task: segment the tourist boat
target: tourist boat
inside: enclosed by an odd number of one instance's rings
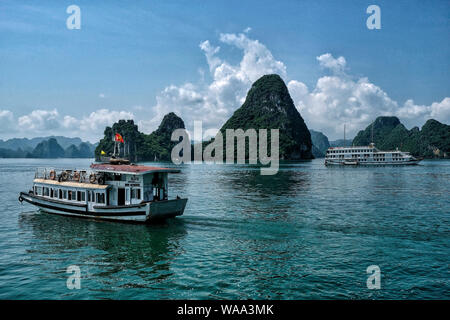
[[[28,192],[20,192],[19,201],[25,201],[38,207],[46,212],[63,215],[87,218],[129,222],[149,222],[179,216],[183,214],[187,201],[177,196],[175,199],[168,199],[168,173],[178,173],[179,169],[155,167],[131,164],[116,159],[106,163],[95,163],[90,166],[91,171],[83,170],[74,170],[40,169],[36,171],[32,189]]]
[[[399,151],[398,149],[394,151],[381,151],[376,148],[373,142],[368,146],[337,147],[331,147],[326,151],[325,160],[325,165],[346,165],[350,166],[365,165],[416,165],[422,160],[414,157],[408,152]]]

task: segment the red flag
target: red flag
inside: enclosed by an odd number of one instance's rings
[[[116,133],[115,136],[115,141],[117,141],[123,143],[124,143],[124,141],[122,137],[119,133]]]

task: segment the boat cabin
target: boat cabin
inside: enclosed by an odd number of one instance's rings
[[[91,164],[92,172],[71,170],[42,170],[37,172],[34,180],[33,191],[35,195],[74,204],[80,204],[87,205],[89,210],[96,207],[104,206],[108,207],[117,206],[130,206],[150,202],[163,201],[168,200],[168,173],[178,173],[179,169],[164,168],[135,165],[111,164]]]

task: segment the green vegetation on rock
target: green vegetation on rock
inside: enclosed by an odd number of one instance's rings
[[[225,138],[226,129],[242,129],[245,131],[248,129],[268,129],[268,144],[270,147],[270,129],[279,129],[279,151],[280,159],[290,160],[309,159],[314,158],[311,151],[312,146],[310,133],[303,119],[297,110],[289,94],[287,87],[281,77],[275,74],[263,76],[254,83],[248,93],[244,103],[221,128],[221,132]]]
[[[55,138],[50,138],[50,139],[40,142],[33,151],[32,153],[27,156],[27,157],[36,158],[59,158],[64,157],[65,153],[64,149],[60,146]]]
[[[309,130],[311,135],[312,145],[313,143],[312,152],[315,158],[320,158],[324,157],[327,150],[330,146],[330,144],[328,138],[321,132],[316,131],[312,130]]]
[[[178,143],[171,141],[171,134],[175,129],[185,128],[183,120],[174,113],[172,112],[165,116],[157,130],[148,135],[143,133],[139,132],[138,127],[133,120],[120,120],[111,127],[106,127],[103,138],[98,145],[95,151],[95,155],[96,159],[100,159],[102,151],[106,152],[108,156],[113,154],[114,144],[114,137],[117,132],[123,137],[125,143],[119,143],[121,157],[125,153],[130,160],[135,161],[153,161],[155,160],[166,161],[170,160],[172,148]]]
[[[415,127],[410,130],[406,129],[397,117],[378,117],[373,124],[373,141],[378,149],[383,150],[394,150],[397,148],[402,151],[407,151],[416,156],[420,156],[428,158],[440,157],[441,158],[448,158],[450,155],[450,126],[431,119],[427,121],[420,131],[418,127]],[[371,142],[372,130],[372,123],[364,130],[359,132],[353,141],[353,145],[367,145]]]

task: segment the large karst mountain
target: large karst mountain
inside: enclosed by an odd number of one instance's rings
[[[287,88],[284,82],[279,75],[273,74],[263,76],[254,83],[248,93],[244,103],[221,128],[221,132],[225,136],[226,129],[243,129],[244,131],[248,129],[279,129],[279,153],[281,159],[290,160],[313,159],[312,150],[311,135],[302,117],[295,107]]]

